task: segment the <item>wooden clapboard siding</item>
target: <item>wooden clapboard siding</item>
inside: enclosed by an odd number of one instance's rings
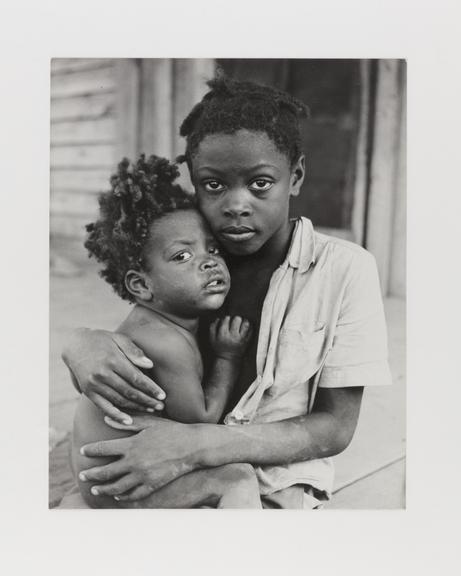
[[[106,168],[111,169],[113,162],[113,144],[102,145],[98,144],[55,146],[52,143],[51,154],[51,168]]]
[[[51,98],[71,97],[82,94],[109,92],[113,91],[115,84],[115,80],[113,72],[113,65],[93,70],[87,70],[70,73],[57,73],[52,76],[51,89]]]
[[[56,122],[51,125],[51,140],[54,146],[61,145],[90,144],[112,144],[115,137],[115,123],[113,118],[103,118],[92,120],[76,120],[68,122]]]
[[[51,60],[51,73],[71,73],[77,71],[96,69],[106,67],[111,65],[112,61],[111,59],[103,58],[86,58],[88,59],[80,58],[55,58]]]
[[[53,236],[62,236],[82,241],[86,233],[84,225],[93,220],[95,215],[90,214],[86,216],[79,214],[56,214],[52,213],[50,217],[50,224],[51,230],[55,230],[57,232]],[[82,243],[82,253],[83,251],[83,241]]]
[[[115,113],[115,104],[112,92],[103,94],[90,94],[73,97],[57,99],[52,100],[51,105],[51,122],[56,123],[62,121],[72,121],[99,120],[105,118],[113,118]]]
[[[115,156],[117,132],[117,86],[116,63],[115,59],[53,59],[51,63],[51,150],[50,157],[51,171],[50,176],[51,190],[50,198],[51,210],[50,225],[52,235],[79,238],[83,237],[85,224],[94,219],[97,214],[97,194],[108,188],[109,178],[115,166],[116,160]]]
[[[53,209],[55,214],[68,214],[70,213],[75,216],[92,216],[96,214],[98,209],[98,197],[99,195],[92,192],[73,191],[71,195],[68,190],[60,190],[58,189],[53,192]]]
[[[74,191],[87,192],[99,192],[108,189],[109,180],[108,178],[107,169],[87,169],[83,170],[61,169],[51,171],[51,190],[58,190]]]

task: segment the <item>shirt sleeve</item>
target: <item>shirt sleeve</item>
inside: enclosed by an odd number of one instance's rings
[[[346,282],[338,318],[330,351],[328,352],[318,385],[325,388],[386,385],[391,383],[391,376],[388,363],[387,335],[383,304],[375,259],[369,252],[364,250],[357,253],[351,264]]]

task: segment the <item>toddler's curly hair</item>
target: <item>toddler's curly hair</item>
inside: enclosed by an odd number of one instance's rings
[[[111,189],[101,194],[99,198],[100,213],[98,221],[86,225],[87,237],[84,245],[91,256],[104,265],[100,274],[113,288],[120,297],[131,302],[136,301],[125,285],[125,276],[128,270],[145,270],[144,252],[149,236],[149,230],[152,223],[167,213],[177,210],[195,208],[194,198],[183,190],[175,181],[179,175],[178,166],[165,159],[152,155],[147,160],[143,153],[134,164],[125,158],[119,163],[117,173],[110,178]]]
[[[309,108],[299,100],[278,89],[251,82],[242,82],[231,79],[218,72],[217,76],[207,83],[211,90],[203,98],[192,110],[180,126],[180,135],[186,138],[186,150],[184,155],[178,158],[179,162],[186,161],[190,170],[192,158],[200,143],[207,135],[219,133],[232,134],[242,129],[265,133],[274,143],[279,151],[287,155],[292,167],[302,154],[300,127],[300,120],[309,117]]]

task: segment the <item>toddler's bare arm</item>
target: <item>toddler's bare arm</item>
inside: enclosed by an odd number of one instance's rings
[[[201,362],[196,359],[200,352],[183,335],[173,330],[158,334],[154,334],[150,331],[137,330],[137,334],[131,334],[137,345],[142,348],[153,362],[152,375],[166,393],[165,415],[176,421],[186,423],[216,423],[220,420],[233,387],[239,375],[241,359],[251,334],[249,323],[239,317],[226,317],[213,323],[210,329],[211,344],[215,354],[209,373],[204,381],[202,377]]]

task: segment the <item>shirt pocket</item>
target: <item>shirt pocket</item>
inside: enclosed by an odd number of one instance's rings
[[[317,323],[314,329],[310,331],[303,330],[302,328],[290,327],[284,328],[280,331],[275,369],[275,382],[294,384],[304,383],[308,381],[317,371],[321,367],[326,348],[325,333],[325,326],[321,323]]]

